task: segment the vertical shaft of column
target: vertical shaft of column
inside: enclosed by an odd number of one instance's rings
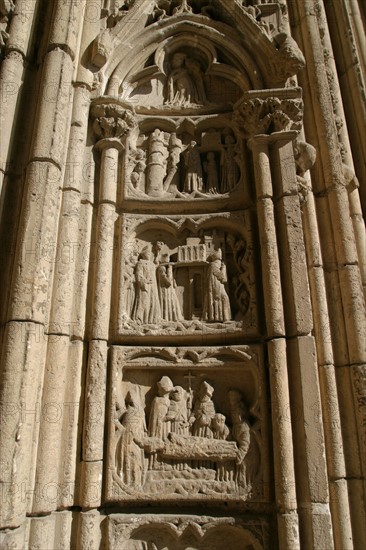
[[[312,96],[317,107],[317,128],[320,151],[323,167],[323,179],[328,196],[335,247],[339,269],[340,289],[342,298],[350,359],[351,364],[358,364],[366,362],[366,336],[364,328],[366,323],[366,314],[363,293],[358,291],[362,288],[353,228],[350,216],[348,195],[345,184],[335,125],[329,123],[333,118],[332,104],[324,64],[318,60],[322,48],[317,21],[314,11],[314,0],[296,0],[297,10],[302,23],[301,29],[302,33],[307,35],[304,45],[307,61],[308,77],[316,83],[310,90]]]
[[[364,417],[360,404],[364,392],[360,383],[359,371],[366,362],[366,314],[354,234],[347,191],[340,156],[335,122],[333,116],[332,101],[323,56],[323,50],[314,2],[307,0],[295,0],[293,4],[297,13],[299,35],[307,61],[305,80],[312,82],[312,86],[308,88],[308,101],[312,102],[315,116],[307,115],[305,130],[313,132],[313,143],[317,145],[320,159],[318,174],[314,174],[314,187],[317,191],[317,204],[324,203],[323,210],[328,213],[330,224],[326,234],[321,233],[321,241],[325,257],[327,248],[335,253],[331,264],[325,264],[329,271],[328,275],[329,309],[336,309],[336,301],[339,295],[342,308],[337,316],[330,315],[335,337],[333,344],[335,354],[337,383],[343,390],[338,394],[341,408],[342,432],[346,461],[354,540],[365,542],[365,516],[363,512],[365,495],[364,483],[366,456],[366,442],[362,425]],[[358,115],[352,110],[353,114],[350,120],[355,120],[355,125],[349,124],[351,141],[358,143]],[[345,337],[340,339],[338,326],[345,326]],[[340,352],[340,345],[345,342],[346,354]],[[319,224],[325,225],[327,221],[319,217]],[[334,48],[336,43],[333,39]]]
[[[73,95],[68,94],[74,71],[74,56],[71,42],[62,33],[59,23],[61,9],[63,18],[69,19],[71,11],[76,18],[73,4],[56,1],[52,7],[52,19],[47,22],[50,28],[48,46],[45,42],[43,66],[40,70],[40,91],[34,120],[32,141],[24,183],[23,205],[19,223],[13,271],[13,281],[9,292],[13,297],[8,309],[7,343],[3,351],[3,378],[0,400],[5,402],[23,404],[25,409],[33,412],[25,417],[12,415],[2,436],[7,438],[1,445],[5,467],[1,473],[9,486],[24,486],[23,496],[14,492],[10,497],[7,513],[3,518],[5,526],[19,525],[26,512],[31,512],[31,504],[34,496],[37,449],[39,438],[40,416],[35,412],[41,403],[46,360],[47,338],[43,330],[48,318],[53,275],[54,259],[49,245],[57,242],[57,231],[61,200],[60,185],[66,157]],[[77,9],[82,9],[84,2],[79,2]],[[38,330],[39,338],[35,339],[33,335]],[[77,41],[78,36],[76,32],[73,36]],[[57,40],[50,39],[57,36]]]
[[[93,295],[93,306],[90,331],[89,355],[86,384],[84,425],[83,434],[83,492],[81,496],[81,502],[84,507],[99,507],[101,497],[101,485],[103,462],[105,405],[107,370],[107,360],[112,284],[114,245],[114,228],[117,217],[116,210],[116,204],[119,158],[119,153],[122,148],[121,142],[116,139],[103,139],[97,143],[97,147],[101,152],[99,187],[99,203],[97,209],[97,223],[94,256],[95,261]],[[90,491],[90,487],[94,487],[95,491]]]
[[[294,432],[294,448],[301,538],[306,548],[333,548],[333,537],[329,506],[329,497],[325,447],[321,409],[320,389],[315,344],[312,334],[313,323],[303,230],[297,184],[295,163],[292,140],[297,136],[294,132],[281,132],[271,136],[274,140],[271,153],[271,162],[274,186],[276,226],[279,237],[279,248],[282,284],[286,291],[284,295],[286,332],[288,346],[289,376],[292,411],[297,414],[296,423],[297,428]]]
[[[78,86],[75,93],[68,155],[64,177],[64,184],[56,251],[52,304],[48,327],[49,339],[47,353],[47,364],[43,392],[42,408],[53,413],[54,422],[45,421],[41,423],[37,463],[36,480],[37,496],[33,502],[33,513],[42,513],[49,512],[61,506],[72,506],[74,502],[75,471],[77,459],[77,441],[79,404],[81,391],[81,372],[83,361],[83,343],[79,340],[70,341],[74,334],[80,334],[80,330],[74,324],[73,302],[76,289],[75,278],[77,266],[79,238],[82,213],[81,208],[82,172],[83,174],[82,151],[85,146],[88,123],[89,103],[88,91]],[[52,501],[41,488],[55,484],[63,488]],[[80,124],[72,124],[76,119]]]
[[[344,2],[337,2],[328,7],[329,19],[328,23],[323,2],[318,1],[318,22],[321,33],[321,38],[324,48],[324,62],[327,68],[328,82],[333,109],[337,122],[338,137],[342,153],[344,177],[351,182],[348,186],[348,196],[350,208],[350,213],[353,224],[360,267],[361,277],[364,289],[366,290],[366,258],[365,235],[365,226],[363,221],[358,182],[354,172],[354,165],[346,120],[333,50],[329,32],[333,30],[333,37],[337,37],[335,43],[335,49],[340,68],[344,71],[349,72],[346,68],[351,66],[358,61],[357,55],[348,44],[348,36],[347,31],[351,31],[352,26],[347,15],[347,10]],[[357,83],[354,78],[348,88],[349,94],[356,102],[359,95]],[[364,125],[360,127],[358,139],[354,140],[364,147],[366,142],[366,133]],[[359,105],[360,118],[366,121],[366,110]],[[345,18],[348,24],[345,29]],[[353,67],[350,74],[358,74],[353,72]],[[347,35],[347,40],[341,40]],[[360,176],[364,176],[363,171]]]
[[[346,474],[338,396],[329,322],[329,315],[325,287],[324,273],[314,199],[310,182],[308,182],[308,188],[302,207],[302,213],[308,265],[310,286],[314,319],[314,330],[319,368],[320,387],[322,398],[322,410],[324,422],[324,431],[329,483],[330,501],[335,547],[337,549],[352,550],[353,546],[352,533]]]
[[[271,397],[272,409],[272,425],[274,444],[275,490],[280,548],[295,550],[300,548],[297,509],[295,477],[293,457],[292,431],[287,366],[285,332],[281,284],[273,204],[272,199],[272,183],[268,149],[269,138],[265,136],[258,136],[250,140],[249,145],[252,150],[256,184],[257,204],[261,251],[264,297],[266,322],[266,331],[270,340],[268,344]]]

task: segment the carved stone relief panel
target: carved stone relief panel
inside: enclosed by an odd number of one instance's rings
[[[229,501],[249,502],[257,506],[263,505],[267,498],[268,440],[264,390],[263,363],[259,347],[236,346],[235,348],[134,348],[112,347],[109,399],[109,428],[107,466],[108,474],[106,499],[111,502],[146,501],[164,502],[177,500],[192,503],[202,501],[216,502]]]
[[[120,336],[132,338],[146,337],[155,338],[181,337],[202,339],[210,336],[226,340],[240,336],[254,336],[259,334],[256,285],[251,214],[247,211],[240,213],[192,216],[142,216],[126,214],[121,216],[120,277],[118,283],[117,330],[116,339]]]
[[[258,519],[248,518],[218,517],[186,515],[147,515],[143,517],[139,515],[134,516],[122,514],[109,516],[103,526],[107,534],[104,538],[107,542],[105,549],[114,550],[220,550],[224,547],[230,550],[260,550],[269,548],[269,521],[265,518]]]
[[[243,200],[243,195],[246,178],[244,155],[242,140],[230,126],[230,117],[217,116],[205,118],[169,120],[161,118],[149,119],[147,118],[140,122],[140,131],[131,133],[126,145],[124,179],[124,198],[160,202],[179,198],[179,202],[188,201],[190,209],[204,204],[212,209],[212,200],[227,199],[232,196],[233,201]]]
[[[212,41],[203,36],[197,41],[195,33],[183,32],[177,36],[169,38],[159,45],[144,63],[144,67],[131,72],[123,82],[120,87],[118,96],[121,100],[130,102],[135,105],[137,113],[149,113],[159,111],[168,115],[184,113],[194,115],[199,112],[206,113],[212,113],[230,110],[232,104],[239,100],[242,92],[250,88],[248,77],[243,69],[238,67],[236,62],[224,55],[214,46]]]

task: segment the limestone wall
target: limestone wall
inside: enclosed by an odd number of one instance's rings
[[[199,1],[193,0],[2,0],[1,5],[1,197],[0,201],[1,267],[1,499],[0,548],[158,550],[219,549],[356,549],[365,547],[366,382],[365,93],[364,6],[356,0]]]

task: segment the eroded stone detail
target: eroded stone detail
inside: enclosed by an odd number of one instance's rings
[[[121,138],[132,128],[136,125],[136,122],[132,111],[116,104],[110,103],[95,103],[91,109],[91,114],[94,119],[93,125],[93,129],[98,138]]]
[[[210,217],[202,215],[192,218],[188,224],[185,217],[157,217],[125,215],[123,219],[123,231],[125,247],[122,256],[121,270],[123,274],[120,290],[119,319],[121,334],[142,335],[174,334],[179,335],[207,332],[247,330],[251,332],[257,328],[256,297],[254,266],[252,260],[252,239],[248,216],[241,217],[242,225],[235,230],[225,227],[226,217],[217,217],[217,226],[214,230],[203,227]],[[176,237],[171,235],[174,226]]]
[[[224,544],[237,550],[246,550],[251,549],[260,550],[269,548],[269,524],[266,518],[258,519],[246,518],[242,519],[225,517],[221,518],[206,516],[199,516],[187,515],[183,518],[177,515],[163,516],[129,516],[120,514],[108,517],[108,547],[112,550],[205,550],[220,550]]]
[[[238,128],[242,131],[245,136],[250,137],[259,134],[271,134],[275,132],[294,130],[299,131],[302,126],[303,103],[301,97],[298,93],[299,89],[293,89],[293,93],[277,90],[273,90],[274,93],[267,92],[247,93],[235,106],[233,118]]]
[[[126,158],[126,175],[125,190],[127,198],[150,197],[157,199],[180,199],[189,200],[223,195],[228,196],[233,192],[239,192],[242,188],[242,175],[244,171],[243,163],[240,157],[241,145],[233,130],[229,127],[209,129],[203,132],[195,132],[195,139],[187,135],[183,128],[178,132],[165,132],[157,128],[148,135],[141,132],[130,141]]]
[[[196,350],[193,356],[186,350],[166,349],[172,359],[167,364],[164,349],[132,350],[128,348],[115,348],[112,363],[113,380],[110,394],[109,481],[109,500],[142,499],[150,498],[159,501],[166,499],[183,499],[189,501],[218,498],[223,495],[231,500],[263,499],[261,483],[263,453],[266,453],[261,434],[264,421],[261,400],[262,372],[258,357],[250,348],[230,349],[217,348]],[[204,369],[223,363],[223,373],[213,369],[210,377]],[[159,360],[164,362],[164,373],[162,377]],[[228,362],[224,356],[232,357]]]

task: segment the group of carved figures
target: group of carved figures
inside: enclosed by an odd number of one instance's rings
[[[169,255],[163,255],[163,262],[159,253],[164,244],[159,241],[154,244],[154,254],[151,245],[147,245],[140,251],[135,267],[130,263],[126,263],[125,272],[125,300],[124,307],[126,315],[140,324],[154,324],[164,321],[175,322],[184,320],[176,289],[176,284],[173,271],[173,263],[169,262]],[[225,286],[227,282],[226,266],[222,260],[222,252],[219,248],[208,257],[204,289],[202,320],[210,322],[226,322],[232,319],[229,298]]]
[[[150,134],[147,153],[142,149],[132,150],[130,156],[130,163],[132,167],[130,174],[130,183],[134,189],[152,196],[161,197],[167,193],[179,197],[183,197],[187,194],[198,196],[202,194],[223,194],[231,192],[238,183],[240,175],[236,158],[238,153],[236,140],[231,130],[227,128],[223,131],[222,136],[223,143],[217,143],[214,150],[203,150],[193,138],[186,146],[175,133],[169,135],[158,129]],[[141,182],[146,171],[145,184]]]
[[[251,427],[248,410],[241,393],[237,390],[228,390],[227,397],[229,405],[231,429],[226,423],[226,416],[216,411],[213,399],[214,388],[207,381],[203,381],[194,395],[192,390],[186,391],[182,386],[174,386],[172,380],[167,376],[163,376],[157,383],[157,393],[152,402],[147,426],[143,404],[136,393],[128,392],[125,401],[125,409],[116,421],[119,438],[116,455],[117,474],[125,485],[136,486],[143,486],[148,471],[185,470],[215,470],[215,480],[222,482],[235,482],[240,488],[250,485],[253,472],[246,459],[251,442]],[[205,450],[214,447],[215,443],[219,445],[229,445],[232,452],[229,460],[226,456],[218,457],[217,453],[205,454]],[[177,454],[166,449],[179,445]]]

